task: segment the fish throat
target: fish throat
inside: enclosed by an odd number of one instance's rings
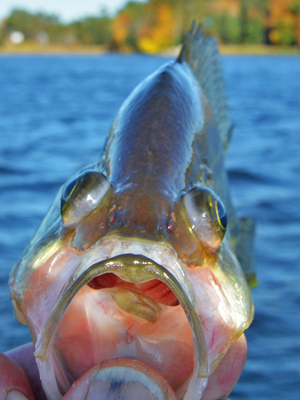
[[[153,368],[165,377],[175,392],[185,390],[191,381],[206,381],[208,373],[207,349],[201,323],[192,301],[187,294],[187,289],[165,267],[142,255],[123,254],[113,258],[95,263],[85,270],[77,279],[71,278],[59,301],[49,317],[43,329],[42,340],[37,346],[36,356],[39,360],[42,372],[53,368],[53,375],[62,394],[66,392],[72,383],[90,368],[108,359],[119,358],[130,358],[139,360]],[[177,358],[177,362],[186,364],[186,370],[178,369],[176,374],[169,364]],[[68,353],[67,348],[70,341],[78,351]],[[82,360],[79,354],[82,350],[85,356]],[[171,320],[176,326],[169,326]],[[156,359],[152,354],[156,351]],[[182,354],[178,360],[178,352]],[[171,336],[167,333],[173,331]],[[177,327],[181,324],[181,330]],[[90,358],[85,355],[91,354]],[[186,329],[189,324],[190,329]]]

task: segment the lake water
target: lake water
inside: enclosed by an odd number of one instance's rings
[[[258,221],[255,245],[255,262],[260,284],[253,292],[256,309],[255,320],[247,332],[249,355],[242,377],[231,396],[232,400],[283,400],[300,400],[300,394],[300,140],[300,57],[271,57],[230,56],[222,58],[235,130],[227,156],[227,163],[235,204],[240,214],[254,217]],[[140,55],[106,55],[102,56],[0,56],[0,326],[0,350],[5,351],[30,340],[27,329],[14,320],[7,282],[9,272],[45,214],[60,185],[81,167],[98,159],[112,121],[122,102],[137,83],[165,62],[165,58]]]

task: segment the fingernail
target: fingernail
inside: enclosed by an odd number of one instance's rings
[[[28,400],[28,398],[22,393],[18,391],[14,390],[10,391],[7,395],[6,400]]]

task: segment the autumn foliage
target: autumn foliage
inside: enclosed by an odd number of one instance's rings
[[[276,44],[296,44],[300,45],[300,1],[290,0],[271,0],[269,6],[269,14],[267,19],[266,24],[269,30],[268,36],[271,43]]]
[[[256,44],[263,43],[271,45],[300,45],[300,0],[147,0],[130,1],[112,17],[103,12],[96,16],[87,17],[68,24],[61,23],[58,17],[39,13],[34,14],[24,10],[15,9],[0,26],[0,44],[8,41],[12,32],[17,31],[22,32],[26,41],[39,42],[43,39],[43,44],[90,45],[104,45],[111,50],[132,51],[139,51],[149,53],[157,53],[176,45],[180,43],[193,20],[202,21],[205,30],[218,39],[220,43],[231,44]]]

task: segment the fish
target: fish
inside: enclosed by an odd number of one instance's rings
[[[17,319],[28,326],[35,348],[35,356],[43,388],[49,400],[60,400],[78,381],[90,386],[89,371],[96,371],[101,382],[107,384],[106,390],[100,385],[106,399],[133,398],[129,393],[142,393],[133,385],[140,385],[148,394],[138,394],[136,398],[153,399],[217,400],[228,395],[237,381],[245,363],[247,352],[244,332],[252,322],[254,311],[251,289],[256,283],[252,259],[254,223],[250,218],[238,218],[232,203],[224,160],[232,129],[220,58],[216,40],[204,34],[202,27],[194,23],[187,35],[178,58],[165,64],[138,85],[124,102],[112,124],[103,153],[98,161],[80,170],[61,187],[46,216],[10,275],[11,295]]]

